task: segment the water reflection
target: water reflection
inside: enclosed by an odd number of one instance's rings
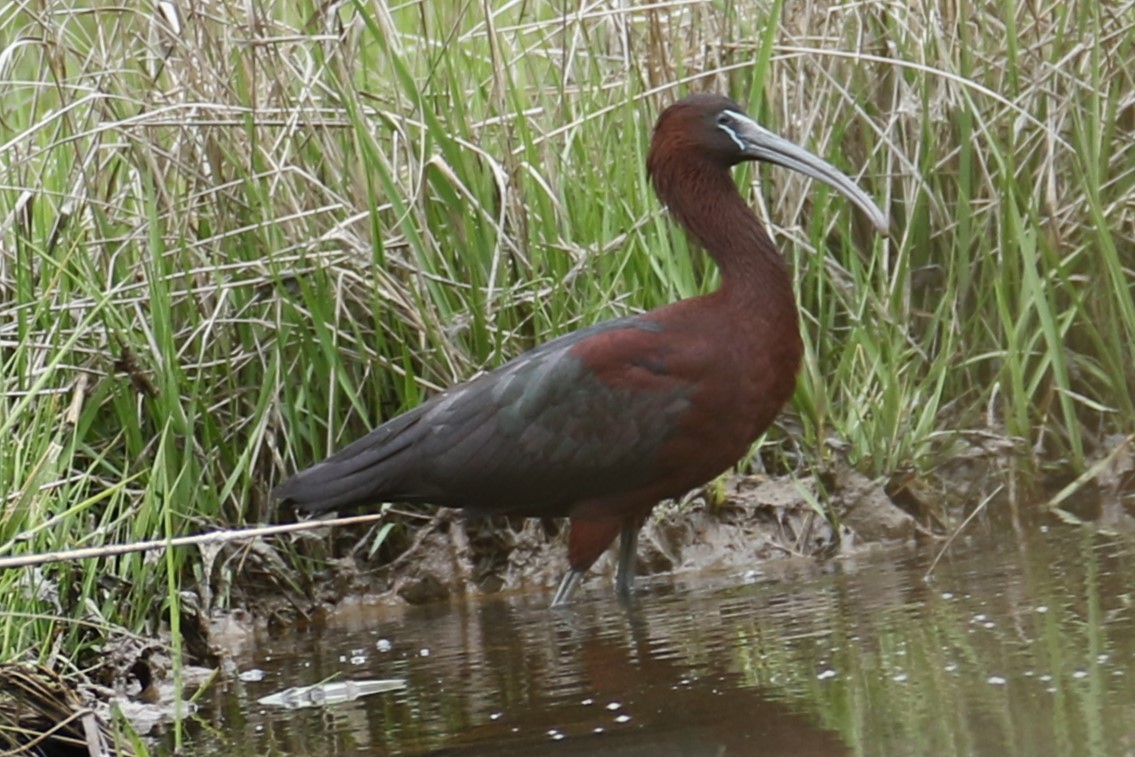
[[[1018,544],[990,540],[963,547],[940,565],[933,583],[921,581],[930,552],[881,553],[823,568],[812,563],[764,564],[763,575],[696,577],[651,587],[635,611],[627,613],[599,588],[568,613],[548,612],[544,596],[524,596],[419,608],[348,613],[324,633],[267,641],[240,666],[264,668],[264,681],[216,689],[204,709],[211,720],[194,739],[200,753],[469,754],[747,755],[752,754],[1125,754],[1135,749],[1135,634],[1132,624],[1133,552],[1127,542],[1070,529],[1035,535]],[[406,679],[406,688],[320,711],[283,712],[261,708],[254,700],[281,688],[316,683],[335,675],[353,679]]]

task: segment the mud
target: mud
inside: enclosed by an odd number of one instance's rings
[[[846,468],[813,479],[773,478],[740,475],[729,478],[709,496],[706,489],[676,503],[664,503],[654,510],[640,534],[637,573],[643,581],[660,574],[751,570],[764,561],[780,558],[833,558],[873,544],[906,540],[930,533],[894,503],[882,484]],[[468,519],[450,511],[442,511],[420,532],[414,544],[389,565],[367,571],[358,560],[337,561],[322,583],[321,602],[324,606],[365,598],[370,602],[422,604],[467,594],[552,590],[566,569],[566,529],[560,524],[538,520]],[[611,550],[591,569],[586,586],[607,586],[615,571],[615,550]],[[820,511],[822,501],[841,521],[834,526]]]

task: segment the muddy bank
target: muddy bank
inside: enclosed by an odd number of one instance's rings
[[[639,537],[637,576],[645,584],[654,576],[702,572],[739,573],[792,564],[819,563],[880,545],[942,538],[948,522],[958,522],[973,506],[998,489],[1003,478],[990,468],[993,456],[962,458],[948,471],[957,475],[928,479],[908,474],[875,481],[845,466],[831,467],[812,477],[744,475],[728,476],[678,502],[664,502],[654,509]],[[338,529],[332,539],[334,553],[321,555],[321,568],[301,592],[301,577],[280,574],[281,561],[275,552],[246,555],[243,578],[232,587],[255,587],[239,598],[249,611],[235,627],[245,627],[250,616],[258,627],[313,622],[342,604],[418,604],[502,592],[542,592],[549,596],[566,569],[567,521],[531,519],[469,519],[454,511],[431,509],[386,559],[373,555],[375,531]],[[609,550],[588,573],[583,589],[598,596],[610,592],[615,569],[615,549]],[[233,643],[233,615],[225,614],[219,641],[224,648]],[[201,634],[216,636],[219,622],[213,621]]]
[[[775,558],[828,558],[851,552],[868,544],[914,538],[921,528],[912,517],[894,504],[881,485],[851,471],[839,472],[827,480],[734,476],[717,488],[700,492],[680,502],[667,502],[657,507],[642,529],[639,540],[637,574],[641,579],[660,574],[711,571],[744,571]],[[501,591],[551,591],[566,570],[566,525],[538,520],[469,520],[446,510],[434,519],[418,541],[391,566],[356,574],[345,595],[323,597],[330,603],[364,595],[376,601],[422,603],[470,593],[489,594]],[[595,591],[608,591],[616,566],[615,549],[611,549],[592,567],[584,586]],[[834,505],[840,521],[835,525],[820,513],[819,501]]]

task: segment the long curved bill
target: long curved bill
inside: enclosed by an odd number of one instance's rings
[[[720,124],[740,146],[745,155],[790,169],[823,182],[838,191],[862,210],[881,234],[886,235],[890,231],[887,217],[874,201],[847,176],[830,164],[799,146],[763,128],[747,115],[730,109],[728,122]]]

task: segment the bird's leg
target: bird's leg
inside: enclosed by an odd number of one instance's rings
[[[571,570],[563,577],[552,602],[552,607],[561,607],[568,604],[586,572],[613,541],[621,526],[621,521],[616,519],[592,520],[583,520],[572,517],[568,545],[568,562]]]
[[[551,607],[554,608],[566,606],[570,602],[571,598],[578,587],[585,572],[584,570],[570,569],[564,576],[559,585],[551,603]]]
[[[633,590],[637,553],[638,534],[640,525],[637,519],[629,519],[623,524],[620,534],[619,556],[616,579],[616,594],[622,601],[630,598]]]

